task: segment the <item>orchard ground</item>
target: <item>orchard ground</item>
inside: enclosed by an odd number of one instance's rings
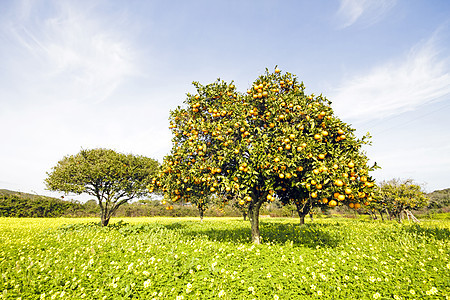
[[[450,293],[450,220],[423,220],[419,224],[406,221],[402,224],[392,221],[383,222],[364,219],[321,218],[300,226],[297,219],[273,218],[261,218],[261,245],[251,243],[250,224],[240,218],[205,218],[203,222],[196,218],[113,218],[109,227],[99,227],[97,218],[20,218],[0,218],[0,298],[5,299],[123,299],[331,299],[446,299]]]

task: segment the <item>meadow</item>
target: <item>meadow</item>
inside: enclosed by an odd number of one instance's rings
[[[250,223],[239,218],[205,218],[202,223],[196,218],[113,218],[110,226],[103,228],[97,225],[98,218],[0,218],[0,299],[242,299],[448,299],[450,292],[450,220],[424,220],[418,224],[337,218],[317,219],[300,227],[298,219],[266,218],[261,219],[262,245],[253,245],[250,241]]]

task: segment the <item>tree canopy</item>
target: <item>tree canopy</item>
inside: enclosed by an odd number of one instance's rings
[[[118,208],[121,205],[134,198],[141,197],[148,194],[147,186],[157,170],[158,162],[150,158],[128,154],[117,153],[116,151],[107,149],[93,149],[89,150],[82,150],[78,154],[64,157],[57,164],[48,175],[45,182],[49,190],[78,194],[85,193],[93,196],[97,199],[101,213],[101,222],[104,227],[108,224],[110,218]]]
[[[171,153],[165,157],[159,176],[153,180],[153,188],[161,189],[173,201],[196,201],[213,193],[226,204],[233,200],[247,210],[252,229],[252,241],[260,243],[259,226],[259,209],[264,202],[280,199],[284,204],[294,203],[310,207],[322,205],[334,206],[341,205],[359,206],[372,200],[373,181],[368,172],[376,166],[368,167],[368,159],[360,147],[368,142],[368,136],[358,139],[352,128],[334,115],[330,101],[321,95],[306,95],[304,84],[290,73],[283,74],[277,69],[272,73],[266,72],[254,81],[246,93],[238,92],[234,84],[218,80],[211,84],[205,85],[195,82],[196,94],[188,94],[183,106],[171,111],[170,125],[173,135]]]
[[[381,212],[384,211],[388,213],[390,217],[395,217],[400,223],[402,218],[402,213],[408,210],[421,208],[427,206],[429,199],[422,190],[421,186],[414,183],[412,179],[403,180],[397,179],[391,179],[393,180],[385,181],[380,183],[380,198],[378,202],[371,204]]]

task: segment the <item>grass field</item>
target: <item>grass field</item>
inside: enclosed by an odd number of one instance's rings
[[[447,299],[450,292],[450,220],[423,221],[419,224],[344,219],[340,218],[319,219],[300,227],[297,219],[261,219],[262,245],[250,244],[250,223],[239,218],[207,218],[201,223],[197,218],[133,218],[113,219],[111,227],[103,228],[95,225],[99,219],[26,219],[0,218],[0,298],[9,299],[249,299]]]

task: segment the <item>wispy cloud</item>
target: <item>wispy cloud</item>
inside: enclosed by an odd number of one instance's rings
[[[3,57],[10,69],[19,70],[14,75],[21,78],[28,91],[51,98],[102,101],[108,97],[126,77],[136,72],[133,53],[123,30],[119,30],[125,19],[123,15],[105,16],[98,12],[94,4],[76,6],[76,2],[57,1],[47,2],[43,5],[38,2],[22,1],[14,9],[15,18],[2,25],[1,34],[9,40],[8,55]],[[60,95],[57,91],[64,91]]]
[[[415,109],[422,105],[441,100],[446,96],[450,96],[450,57],[441,55],[436,42],[436,37],[433,37],[426,42],[415,47],[400,61],[393,61],[372,69],[368,74],[362,74],[350,79],[344,80],[340,88],[336,89],[331,98],[337,112],[343,117],[355,120],[363,120],[380,119]]]
[[[341,0],[339,9],[336,14],[336,19],[338,23],[338,28],[341,29],[351,26],[359,20],[362,20],[364,26],[368,26],[373,24],[377,22],[384,17],[387,12],[396,4],[396,0]]]

